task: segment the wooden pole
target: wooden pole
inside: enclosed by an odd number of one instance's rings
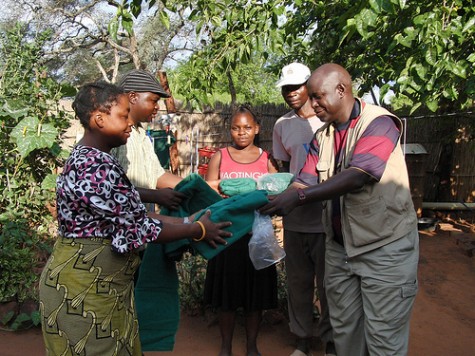
[[[164,89],[170,96],[170,97],[165,99],[166,109],[167,109],[167,113],[176,113],[176,109],[174,100],[169,87],[167,76],[165,71],[158,71],[158,75],[160,83]]]

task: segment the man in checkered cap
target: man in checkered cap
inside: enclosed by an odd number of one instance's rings
[[[184,197],[182,193],[172,190],[180,182],[182,178],[164,170],[156,154],[151,140],[142,124],[150,122],[158,112],[160,99],[170,97],[157,80],[151,73],[143,70],[132,70],[119,79],[118,85],[123,88],[129,98],[130,110],[129,117],[134,123],[131,134],[126,144],[112,150],[112,154],[118,158],[128,177],[137,189],[143,202],[156,204],[176,210]]]
[[[326,296],[323,283],[325,264],[325,236],[321,218],[322,208],[321,203],[317,202],[309,206],[298,207],[289,214],[283,217],[284,237],[284,246],[286,253],[285,263],[287,276],[289,320],[290,331],[297,336],[297,346],[291,356],[302,356],[309,355],[312,337],[317,335],[325,344],[326,356],[335,354]],[[273,130],[273,156],[278,160],[281,171],[298,174],[305,162],[309,145],[313,137],[314,132],[323,124],[315,114],[309,99],[306,84],[311,72],[308,67],[300,63],[291,63],[283,68],[281,78],[275,85],[281,88],[282,96],[292,110],[277,120]],[[314,329],[314,307],[315,287],[317,290],[320,303],[320,315],[315,334]]]
[[[161,165],[151,140],[142,124],[150,122],[158,112],[159,106],[159,100],[170,96],[151,73],[143,70],[132,70],[121,77],[117,85],[122,87],[128,96],[130,108],[129,119],[134,123],[130,136],[125,145],[113,149],[111,153],[117,158],[124,169],[128,177],[137,189],[143,202],[156,204],[172,209],[177,209],[184,198],[184,194],[173,189],[182,179],[166,171]],[[142,347],[143,351],[172,351],[179,322],[179,309],[178,276],[174,260],[168,259],[163,244],[150,244],[141,254],[142,262],[141,266],[135,277],[135,294]],[[148,300],[154,298],[162,301],[150,310]],[[147,280],[148,273],[153,267],[156,276],[155,280]]]

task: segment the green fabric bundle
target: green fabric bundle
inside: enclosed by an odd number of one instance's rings
[[[220,245],[216,248],[211,247],[206,241],[196,242],[192,242],[193,248],[205,258],[209,260],[251,231],[254,220],[254,211],[268,202],[267,196],[267,192],[263,190],[256,190],[251,192],[237,195],[220,201],[208,207],[206,210],[211,210],[211,215],[210,219],[215,222],[224,221],[231,221],[232,225],[226,229],[232,232],[233,236],[226,239],[228,245]],[[205,212],[204,210],[197,214],[196,219],[199,219]]]
[[[252,226],[254,219],[254,211],[268,202],[266,191],[255,190],[247,193],[224,199],[215,191],[196,173],[192,173],[178,184],[175,189],[186,194],[187,198],[182,203],[178,211],[173,211],[166,209],[162,209],[161,213],[165,215],[185,217],[200,211],[194,219],[199,219],[206,210],[211,210],[211,220],[215,222],[224,221],[230,221],[234,224],[226,229],[234,234],[232,237],[226,239],[228,245],[220,245],[215,249],[209,245],[206,241],[198,242],[192,242],[192,240],[183,240],[165,244],[164,246],[167,256],[174,258],[185,250],[191,247],[193,251],[197,252],[207,259],[212,258],[227,247],[252,230]]]
[[[169,216],[180,217],[189,216],[223,199],[219,194],[206,183],[201,176],[195,173],[192,173],[183,179],[174,189],[185,194],[186,198],[181,203],[178,210],[170,210],[166,208],[161,209],[160,214]],[[191,248],[188,240],[180,240],[174,242],[168,243],[164,245],[165,253],[169,258],[177,261],[181,259],[183,253]]]
[[[175,336],[178,328],[180,316],[180,312],[178,288],[178,277],[175,262],[167,258],[164,252],[164,245],[151,243],[147,247],[143,256],[138,279],[135,288],[135,296],[138,320],[139,320],[139,334],[142,347],[142,351],[172,351],[175,343]]]
[[[175,190],[183,193],[187,196],[181,203],[178,210],[170,210],[166,208],[161,208],[160,214],[180,217],[188,216],[214,203],[223,199],[215,190],[211,188],[205,180],[201,176],[196,173],[191,173],[176,185]]]
[[[135,289],[136,304],[139,323],[139,333],[143,351],[173,351],[176,333],[179,325],[180,313],[178,286],[178,276],[175,262],[182,257],[183,252],[191,248],[189,240],[182,240],[165,244],[148,244],[143,257],[138,279]],[[197,174],[192,174],[180,182],[175,189],[186,194],[187,198],[183,202],[178,210],[169,210],[163,207],[160,213],[164,215],[180,217],[188,216],[223,198],[216,192]]]
[[[234,178],[232,179],[227,179],[221,180],[219,186],[222,193],[230,197],[240,194],[247,193],[253,191],[257,189],[257,184],[255,180],[251,178]]]
[[[138,279],[135,289],[136,304],[139,323],[139,333],[143,351],[173,351],[180,316],[178,288],[178,277],[174,258],[182,255],[183,249],[190,249],[190,242],[185,240],[164,244],[148,244],[143,257]],[[201,210],[197,215],[196,220],[207,210],[211,210],[211,220],[215,222],[222,221],[232,221],[233,225],[226,228],[233,233],[232,237],[227,239],[228,245],[220,245],[215,249],[205,241],[199,242],[192,242],[193,249],[208,259],[213,257],[227,247],[252,230],[252,226],[254,219],[254,210],[267,203],[267,191],[255,191],[226,199],[224,199],[217,193],[197,174],[191,174],[180,182],[175,189],[186,194],[187,198],[182,203],[178,211],[161,209],[161,214],[180,217],[188,216]]]

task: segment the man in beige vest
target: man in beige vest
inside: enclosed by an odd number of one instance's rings
[[[324,284],[325,252],[325,235],[321,217],[322,206],[320,201],[312,204],[298,207],[289,214],[283,217],[285,260],[289,323],[290,331],[297,337],[296,348],[290,356],[303,356],[310,355],[311,343],[313,336],[318,336],[325,345],[325,356],[334,356],[334,347]],[[279,163],[280,171],[298,174],[305,162],[309,145],[315,133],[323,124],[315,114],[310,102],[306,85],[311,73],[310,69],[303,64],[294,62],[282,68],[282,74],[276,86],[280,87],[283,98],[292,110],[278,119],[273,127],[273,156]],[[314,323],[314,310],[315,288],[317,291],[320,304],[320,315],[318,323]]]
[[[341,65],[329,63],[321,66],[313,72],[307,84],[310,99],[315,113],[325,124],[317,131],[308,153],[306,162],[292,186],[261,209],[261,213],[285,215],[298,206],[317,201],[323,201],[323,221],[327,235],[326,250],[325,284],[336,351],[338,356],[389,355],[406,355],[408,347],[409,323],[417,288],[417,269],[419,250],[417,224],[417,219],[411,197],[407,170],[400,143],[402,124],[398,118],[383,108],[369,104],[353,96],[351,76]]]

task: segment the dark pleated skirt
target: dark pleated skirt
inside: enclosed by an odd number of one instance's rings
[[[223,311],[233,311],[241,308],[247,312],[277,308],[277,274],[275,264],[269,267],[261,270],[256,270],[253,265],[249,257],[248,243],[251,235],[246,235],[212,259],[208,261],[206,278],[205,282],[204,299],[206,305],[210,305]]]

